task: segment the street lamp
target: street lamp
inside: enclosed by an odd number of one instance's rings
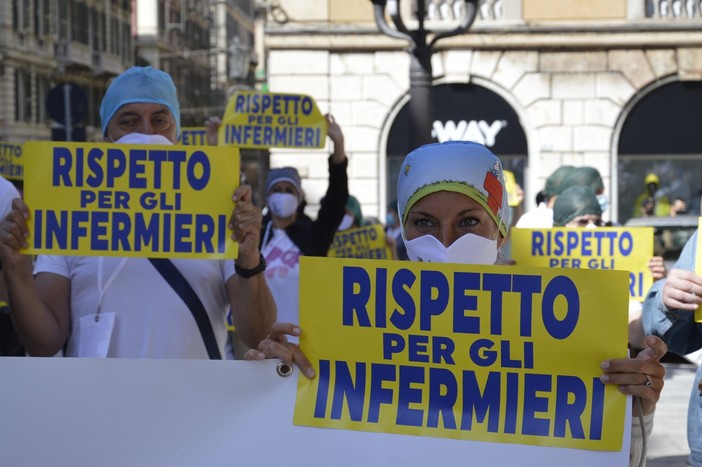
[[[239,37],[235,36],[233,41],[228,50],[228,73],[229,79],[238,82],[246,80],[248,77],[251,58],[251,48],[241,43]]]
[[[461,34],[468,30],[476,17],[478,0],[463,0],[464,6],[461,10],[462,15],[455,29],[441,32],[435,32],[425,29],[424,24],[427,9],[426,0],[414,0],[415,15],[419,26],[414,30],[408,30],[401,16],[400,0],[371,0],[373,4],[375,21],[381,32],[391,37],[405,40],[410,43],[410,101],[409,105],[410,115],[410,137],[413,148],[431,142],[431,127],[434,114],[434,103],[432,89],[432,73],[431,56],[435,52],[434,45],[441,39]],[[387,23],[386,14],[391,18],[394,28]],[[429,42],[428,35],[434,35]],[[461,0],[456,0],[454,6]]]

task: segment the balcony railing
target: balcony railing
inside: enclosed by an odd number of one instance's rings
[[[646,0],[646,4],[645,13],[647,18],[674,20],[679,20],[702,19],[702,2],[698,0]]]
[[[464,0],[429,0],[427,3],[427,20],[432,21],[451,21],[461,19],[465,5]],[[503,9],[504,5],[504,0],[480,0],[478,4],[478,11],[477,20],[498,20],[503,19],[504,15]]]
[[[702,20],[702,0],[617,0],[619,4],[624,3],[623,8],[626,13],[626,21],[653,20],[662,20],[663,23],[680,21],[681,22]],[[517,0],[479,0],[476,22],[486,25],[498,25],[506,22],[511,23],[524,21],[521,2]],[[462,15],[462,11],[465,6],[464,0],[426,0],[426,20],[439,28],[444,25],[454,24]],[[571,20],[574,18],[568,17],[563,20]],[[556,21],[558,18],[549,18]]]

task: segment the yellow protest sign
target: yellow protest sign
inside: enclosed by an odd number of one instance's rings
[[[230,98],[218,134],[218,144],[249,148],[324,148],[328,124],[311,97],[305,95],[272,93],[265,93],[253,91],[235,92]]]
[[[390,249],[386,244],[383,226],[379,224],[361,227],[339,232],[336,233],[334,240],[328,252],[327,256],[332,257],[376,259],[392,259],[392,254]]]
[[[190,146],[204,146],[208,145],[207,138],[207,131],[205,127],[181,127],[179,142],[179,144]]]
[[[647,264],[654,255],[653,227],[609,227],[593,229],[574,229],[557,227],[550,229],[535,229],[515,228],[511,229],[512,257],[519,266],[554,267],[591,269],[623,270],[629,272],[629,295],[632,300],[643,301],[654,280]]]
[[[9,143],[0,142],[0,175],[7,179],[14,180],[23,180],[24,176],[23,157],[22,158],[23,150],[21,144]]]
[[[300,309],[301,345],[318,373],[314,380],[299,378],[294,423],[300,425],[483,441],[610,451],[621,450],[627,398],[615,387],[600,383],[602,360],[627,356],[627,272],[528,268],[513,266],[485,266],[305,257],[301,259]]]
[[[237,257],[237,244],[232,241],[228,223],[234,207],[232,196],[239,182],[239,151],[218,147],[42,142],[31,142],[24,145],[26,161],[25,199],[30,209],[29,228],[30,233],[28,253],[45,253],[71,255],[83,255],[221,259]]]

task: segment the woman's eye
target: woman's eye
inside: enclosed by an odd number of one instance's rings
[[[476,226],[479,222],[479,219],[478,219],[474,217],[468,217],[461,219],[461,220],[459,224],[461,227],[472,227]]]
[[[430,228],[434,226],[434,224],[430,219],[424,218],[414,219],[413,223],[416,228],[423,229]]]

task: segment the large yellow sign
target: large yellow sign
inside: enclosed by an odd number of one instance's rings
[[[23,149],[21,144],[7,143],[0,142],[0,176],[12,180],[23,180],[24,176],[23,157],[22,158]]]
[[[629,271],[629,295],[632,300],[642,301],[654,281],[647,264],[654,254],[653,235],[653,227],[612,227],[594,229],[568,228],[536,229],[511,228],[512,257],[518,265],[528,266],[616,270]]]
[[[234,207],[232,196],[239,182],[239,159],[237,150],[216,147],[39,142],[25,143],[25,199],[31,211],[29,222],[30,236],[28,253],[50,253],[54,254],[186,258],[236,258],[237,244],[230,239],[229,219]]]
[[[512,266],[472,266],[430,263],[301,257],[300,323],[303,330],[301,345],[317,370],[316,380],[299,379],[294,424],[494,442],[612,451],[621,450],[627,398],[614,387],[600,382],[602,360],[627,356],[627,272],[528,268]]]
[[[325,144],[327,125],[326,120],[317,107],[313,99],[309,96],[293,94],[264,93],[252,91],[236,92],[230,97],[218,135],[218,144],[249,148],[268,148],[272,147],[289,148],[323,148]]]

